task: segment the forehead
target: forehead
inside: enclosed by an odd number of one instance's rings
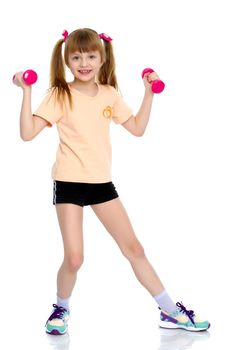
[[[99,55],[100,57],[100,52],[97,50],[92,50],[84,52],[83,51],[81,52],[77,50],[75,51],[70,53],[70,55],[79,55],[83,56],[91,54]]]

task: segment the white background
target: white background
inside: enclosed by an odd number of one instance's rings
[[[0,137],[1,163],[1,234],[0,239],[1,299],[1,336],[5,349],[78,349],[131,349],[162,350],[181,349],[183,345],[197,349],[225,348],[230,345],[230,326],[232,322],[232,243],[233,175],[232,158],[233,142],[232,97],[233,73],[232,34],[233,30],[231,2],[226,0],[174,0],[133,2],[87,1],[48,1],[44,3],[24,0],[5,2],[0,15],[1,54],[0,75],[1,120]],[[51,304],[56,301],[56,275],[63,256],[62,244],[55,209],[52,203],[52,182],[50,175],[58,143],[56,127],[45,129],[33,142],[23,142],[19,135],[19,116],[23,92],[12,83],[12,76],[17,71],[33,68],[39,73],[38,83],[33,87],[32,110],[36,110],[48,86],[49,66],[52,49],[65,28],[69,32],[82,27],[89,27],[112,36],[116,56],[118,81],[124,98],[136,114],[141,104],[144,89],[140,72],[146,67],[154,68],[166,84],[165,92],[155,97],[148,127],[142,139],[134,137],[123,128],[112,123],[111,130],[113,153],[112,179],[148,257],[175,301],[182,301],[187,307],[212,323],[207,341],[188,334],[162,335],[157,326],[159,314],[155,301],[136,279],[130,265],[89,207],[84,208],[85,263],[80,271],[71,302],[72,316],[70,323],[70,345],[54,345],[44,333],[44,324],[51,310]]]

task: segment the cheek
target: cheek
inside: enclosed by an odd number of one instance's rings
[[[99,62],[97,63],[96,64],[96,69],[99,70],[101,68],[102,64],[103,63]]]
[[[74,72],[76,69],[76,65],[75,64],[71,64],[70,63],[69,68],[71,71],[72,72]]]

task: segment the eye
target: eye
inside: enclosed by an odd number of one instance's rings
[[[95,57],[97,56],[93,55],[88,56],[92,59],[97,58]]]
[[[78,60],[79,58],[79,56],[73,56],[73,60]]]

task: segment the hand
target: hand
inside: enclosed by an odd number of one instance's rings
[[[18,86],[22,88],[24,91],[27,88],[31,88],[31,86],[25,83],[23,79],[23,73],[25,72],[17,72],[14,76],[13,83]]]
[[[159,79],[160,79],[156,72],[151,72],[153,73],[147,73],[144,75],[143,80],[146,90],[148,90],[153,94],[151,91],[151,85],[152,81]]]

